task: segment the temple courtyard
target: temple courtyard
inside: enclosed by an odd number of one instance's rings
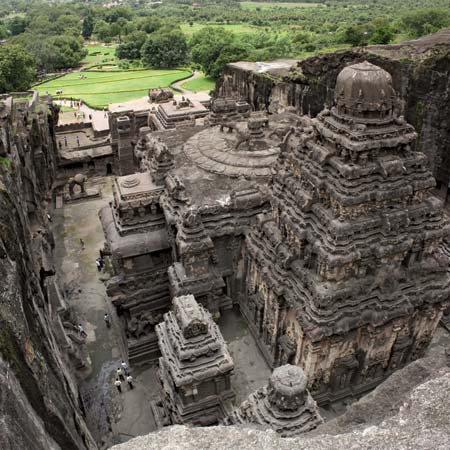
[[[110,440],[103,442],[108,445],[124,442],[135,436],[144,435],[157,429],[149,403],[158,399],[157,366],[153,365],[142,368],[130,368],[135,382],[132,390],[122,383],[122,394],[118,393],[113,383],[116,371],[122,360],[126,360],[126,351],[120,324],[115,311],[107,298],[104,282],[109,276],[107,272],[98,272],[95,262],[103,243],[103,233],[97,212],[112,200],[112,177],[90,179],[88,187],[101,188],[101,197],[87,201],[66,204],[52,215],[52,226],[56,242],[55,261],[61,286],[67,301],[76,313],[77,320],[87,333],[86,346],[90,367],[78,374],[83,378],[81,385],[81,395],[92,430],[96,430],[97,437],[108,436]],[[271,372],[237,308],[224,312],[218,323],[235,364],[232,380],[232,386],[236,395],[235,405],[240,404],[249,394],[265,384]],[[112,317],[112,326],[108,329],[104,321],[105,311]],[[84,251],[81,246],[80,239],[84,240]]]

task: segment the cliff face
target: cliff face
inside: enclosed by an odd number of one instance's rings
[[[76,353],[64,331],[60,315],[65,306],[58,299],[52,260],[53,239],[45,209],[56,171],[56,147],[53,126],[57,116],[50,105],[39,100],[36,94],[31,101],[7,99],[0,101],[0,448],[7,450],[51,450],[55,449],[74,450],[96,448],[85,425],[80,409],[77,385],[73,376],[73,359]]]
[[[228,65],[217,85],[218,92],[222,95],[236,95],[248,101],[256,109],[266,108],[275,110],[281,107],[294,107],[299,113],[314,116],[323,109],[324,104],[331,105],[333,101],[335,80],[342,68],[350,64],[366,60],[385,69],[392,75],[394,87],[400,98],[400,113],[405,115],[406,121],[413,125],[419,134],[418,149],[428,156],[430,166],[438,181],[447,184],[450,180],[450,156],[446,150],[450,139],[450,29],[445,29],[435,34],[416,40],[397,45],[373,46],[362,49],[355,49],[312,57],[298,62],[276,61],[266,64],[239,62]]]

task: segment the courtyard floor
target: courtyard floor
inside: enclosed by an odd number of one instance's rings
[[[118,318],[106,295],[104,281],[108,276],[97,271],[95,261],[103,244],[103,233],[97,212],[112,200],[112,177],[90,180],[88,187],[101,187],[102,197],[78,203],[70,203],[52,213],[52,224],[56,245],[55,256],[59,282],[69,304],[87,333],[86,348],[90,361],[90,369],[79,375],[82,379],[80,390],[86,410],[89,425],[97,441],[102,443],[102,448],[107,448],[113,444],[125,442],[135,436],[147,434],[156,428],[150,405],[151,400],[157,399],[158,385],[155,366],[144,369],[130,369],[135,381],[135,389],[129,390],[123,382],[121,395],[113,385],[114,375],[122,360],[126,360],[126,351]],[[236,395],[235,404],[239,404],[251,392],[266,384],[271,372],[259,351],[253,338],[237,309],[224,312],[219,322],[220,327],[235,363],[232,385]],[[114,318],[111,328],[107,329],[103,318],[106,311]],[[81,248],[80,239],[84,240],[85,248]]]

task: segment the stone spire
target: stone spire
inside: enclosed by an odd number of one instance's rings
[[[163,416],[165,414],[173,424],[188,423],[201,425],[214,424],[225,416],[225,403],[234,397],[230,382],[230,377],[234,367],[233,361],[218,327],[213,320],[211,314],[202,306],[198,304],[193,295],[181,296],[173,299],[173,310],[164,315],[164,321],[155,327],[161,353],[159,374],[161,382],[161,403],[165,409],[165,413],[161,413],[157,405],[153,406],[158,424],[168,423]]]
[[[306,388],[307,382],[303,369],[292,365],[284,365],[274,370],[270,378],[268,385],[251,394],[243,403],[226,418],[225,423],[229,425],[234,424],[256,424],[273,429],[284,437],[289,437],[312,430],[318,426],[322,421],[317,405]]]

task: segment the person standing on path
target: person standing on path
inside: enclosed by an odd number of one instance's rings
[[[80,337],[86,337],[87,335],[87,334],[84,329],[81,323],[80,325],[79,323],[78,328],[78,329]]]
[[[86,249],[85,248],[85,245],[83,239],[80,238],[81,251],[82,250]]]
[[[96,263],[96,265],[98,272],[101,272],[101,263],[99,258],[97,258]]]
[[[133,378],[129,373],[126,378],[126,380],[129,386],[129,389],[132,390],[134,388],[133,383]]]
[[[108,313],[105,313],[104,316],[104,320],[108,329],[109,327],[110,329],[111,323],[110,317]]]
[[[120,379],[118,378],[116,378],[114,384],[119,392],[119,393],[123,393],[122,392],[121,384],[122,384]]]
[[[124,380],[125,379],[121,368],[119,368],[121,367],[117,368],[116,372],[117,376],[120,380]]]
[[[121,365],[123,371],[125,375],[129,375],[129,368],[126,362],[122,360]]]

